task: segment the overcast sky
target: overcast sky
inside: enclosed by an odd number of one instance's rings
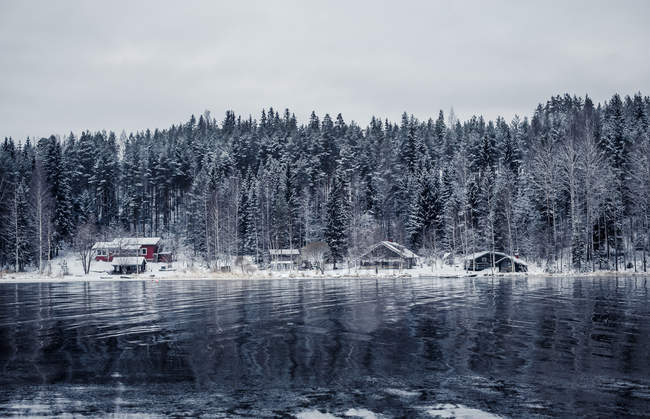
[[[0,137],[12,136],[16,139],[101,129],[118,132],[169,126],[208,109],[220,122],[226,109],[258,118],[261,107],[291,108],[303,123],[313,109],[320,115],[342,113],[347,122],[352,119],[366,125],[372,115],[397,119],[404,110],[420,118],[436,117],[439,110],[453,109],[461,119],[480,113],[489,118],[531,114],[536,104],[557,93],[588,94],[600,102],[616,92],[650,94],[650,1],[574,2],[567,6],[564,1],[508,2],[303,1],[225,2],[46,1],[0,0]]]

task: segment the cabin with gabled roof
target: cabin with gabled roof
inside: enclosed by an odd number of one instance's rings
[[[270,265],[271,270],[289,270],[298,267],[300,256],[300,249],[288,249],[269,249],[269,253],[271,258]]]
[[[130,274],[134,273],[137,274],[146,272],[146,265],[147,263],[144,257],[140,256],[134,256],[130,257],[114,257],[111,263],[113,267],[113,274]]]
[[[127,237],[125,238],[116,238],[109,242],[96,242],[92,249],[95,253],[95,260],[102,261],[111,262],[114,257],[143,257],[149,262],[158,262],[171,261],[171,255],[161,253],[162,247],[162,239],[159,237]],[[165,255],[164,259],[161,255]]]
[[[477,271],[494,268],[500,272],[528,272],[528,264],[517,257],[500,252],[482,251],[467,256],[464,260],[464,267],[466,270]]]
[[[359,259],[361,267],[366,268],[397,269],[410,269],[416,266],[420,257],[412,251],[401,244],[389,241],[381,241],[370,247],[365,251]]]

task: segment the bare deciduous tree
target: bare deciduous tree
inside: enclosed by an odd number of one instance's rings
[[[602,196],[604,192],[604,184],[603,179],[604,175],[602,151],[599,148],[594,137],[590,132],[586,136],[580,144],[580,151],[578,155],[578,164],[583,176],[583,191],[585,206],[586,229],[585,229],[587,249],[587,260],[591,260],[592,271],[595,271],[594,237],[593,230],[594,220],[597,216],[597,210],[602,200]]]
[[[47,242],[47,258],[49,266],[51,251],[51,222],[52,198],[47,183],[46,177],[41,162],[37,160],[32,176],[32,180],[30,190],[30,200],[36,227],[36,233],[38,236],[38,261],[39,273],[43,273],[44,269],[43,259],[44,249]]]
[[[248,263],[246,257],[241,255],[239,255],[235,257],[234,264],[235,266],[239,266],[241,268],[242,272],[243,274],[245,270],[245,267],[247,264]]]
[[[244,272],[249,275],[249,277],[257,271],[257,266],[252,264],[245,264],[245,266],[243,268]]]
[[[572,263],[575,269],[582,269],[582,261],[580,255],[582,255],[582,249],[576,249],[576,247],[581,247],[579,240],[574,239],[581,236],[578,230],[579,221],[578,210],[579,203],[577,197],[578,188],[579,162],[579,153],[573,136],[567,136],[559,151],[559,167],[564,189],[569,195],[570,204],[569,211],[569,215],[571,223],[572,251]]]
[[[79,226],[74,239],[74,247],[82,264],[85,274],[89,274],[93,253],[92,248],[96,239],[96,230],[94,220],[90,220],[90,221]]]
[[[303,259],[308,261],[318,268],[324,275],[324,267],[325,261],[330,250],[328,245],[324,242],[312,242],[303,247],[301,254]]]
[[[557,265],[558,243],[557,224],[557,196],[559,188],[559,165],[556,147],[551,138],[545,138],[544,141],[534,144],[532,148],[533,157],[531,163],[532,174],[531,179],[533,185],[542,195],[544,204],[543,213],[546,219],[547,228],[549,229],[547,236],[547,247],[552,249],[551,255],[547,255],[547,263],[555,265],[555,270],[559,271],[562,267]]]

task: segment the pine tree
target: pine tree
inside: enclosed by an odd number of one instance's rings
[[[244,254],[254,255],[256,260],[259,258],[259,217],[260,215],[258,197],[258,184],[257,179],[253,178],[250,182],[250,186],[248,192],[248,197],[245,217],[247,218],[248,229],[244,242]]]
[[[208,168],[204,165],[194,179],[189,195],[187,234],[187,244],[192,246],[194,254],[201,255],[208,261],[210,257],[210,244],[208,219],[209,209],[209,181]]]
[[[616,187],[620,192],[623,205],[627,211],[631,199],[626,180],[629,174],[630,152],[629,136],[624,115],[623,104],[619,95],[615,94],[612,98],[605,112],[603,120],[603,124],[602,145],[610,161],[616,181]]]
[[[446,165],[442,171],[440,191],[441,213],[441,222],[442,244],[443,248],[451,255],[449,262],[453,263],[453,256],[456,252],[460,243],[460,239],[458,235],[459,214],[461,210],[462,206],[459,200],[458,188],[456,186],[454,178],[452,174],[452,169],[451,165]]]
[[[52,238],[54,249],[54,253],[57,254],[63,243],[70,240],[74,227],[74,223],[72,217],[72,200],[70,182],[70,170],[72,166],[72,162],[62,154],[61,143],[53,136],[46,139],[42,139],[39,143],[40,153],[47,182],[50,194],[53,200],[53,233]],[[70,141],[74,142],[74,136],[70,135]]]
[[[331,258],[336,270],[336,263],[341,261],[347,256],[348,248],[348,231],[350,216],[350,212],[347,187],[337,174],[333,180],[332,189],[327,204],[326,220],[325,239],[330,248]]]
[[[402,125],[400,128],[401,145],[400,146],[400,162],[403,169],[409,173],[414,173],[416,170],[420,161],[424,158],[425,152],[424,142],[418,132],[418,124],[416,119],[412,117],[409,119],[405,112],[402,117]]]
[[[102,134],[96,137],[96,145],[100,150],[97,154],[88,181],[89,187],[93,189],[91,193],[94,197],[95,207],[97,212],[96,217],[98,223],[107,226],[117,217],[116,187],[116,180],[118,172],[117,149],[115,135],[112,131],[106,139]]]
[[[240,190],[237,210],[238,218],[238,244],[239,254],[251,256],[256,255],[257,251],[257,218],[258,212],[256,187],[254,179],[250,178],[242,184]]]
[[[28,201],[27,197],[28,193],[28,188],[23,179],[19,179],[14,187],[14,194],[11,202],[12,206],[11,211],[11,224],[9,230],[9,238],[14,258],[13,263],[16,272],[22,271],[27,264],[32,261],[32,256],[33,252],[30,240],[33,236],[32,224],[30,222]]]
[[[444,119],[444,113],[440,109],[438,117],[435,123],[434,130],[433,144],[432,155],[434,162],[438,162],[442,156],[445,150],[446,137],[447,133],[447,128]]]
[[[15,156],[13,152],[13,143],[10,139],[5,138],[4,143],[0,149],[0,266],[3,267],[11,264],[11,261],[16,259],[12,255],[12,242],[10,237],[11,231],[12,198],[15,192],[13,186],[16,171],[15,164]]]
[[[428,170],[422,171],[417,180],[417,188],[412,200],[407,227],[409,235],[409,240],[412,246],[417,249],[424,247],[430,250],[436,249],[436,242],[439,237],[439,232],[438,232],[442,209],[439,198],[439,180],[436,173]]]

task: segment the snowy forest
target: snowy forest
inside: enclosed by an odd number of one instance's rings
[[[62,137],[3,139],[0,155],[0,268],[14,270],[43,269],[45,261],[73,248],[81,237],[107,240],[120,235],[163,237],[171,250],[186,253],[210,266],[234,255],[250,255],[261,265],[269,262],[269,249],[300,248],[314,241],[328,242],[331,262],[354,262],[365,248],[380,240],[392,240],[406,245],[429,260],[445,258],[448,263],[479,250],[498,250],[540,263],[547,271],[646,270],[650,207],[650,98],[638,94],[624,97],[616,95],[604,103],[595,105],[589,97],[556,96],[536,108],[531,117],[487,121],[479,115],[461,122],[450,111],[422,121],[404,113],[400,122],[372,118],[366,127],[340,116],[312,114],[308,121],[299,122],[289,110],[264,109],[258,118],[239,116],[228,110],[220,121],[208,112],[168,128],[129,133],[83,132]]]

